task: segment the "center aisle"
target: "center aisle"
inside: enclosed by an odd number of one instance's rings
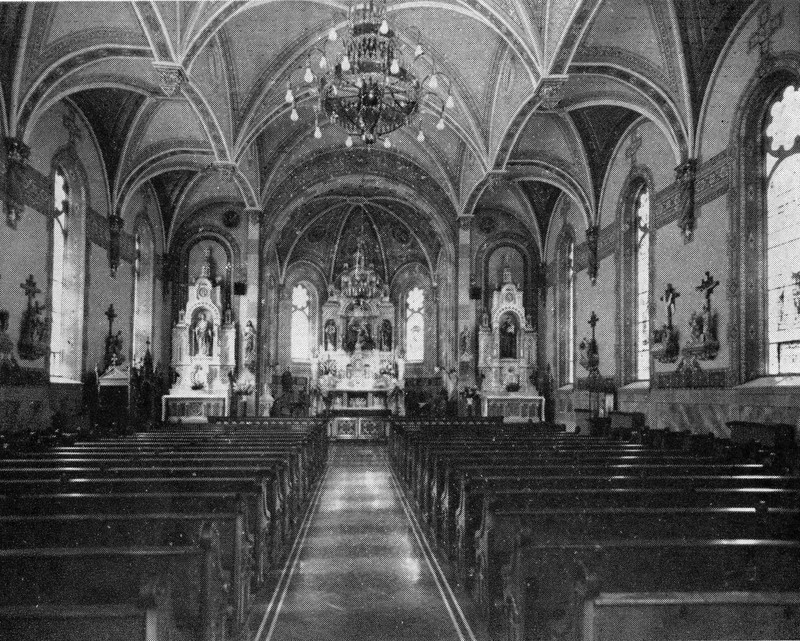
[[[255,637],[256,641],[386,641],[412,639],[416,641],[477,641],[475,636],[416,523],[392,473],[382,445],[337,444],[331,446],[328,467],[300,534],[266,609]]]

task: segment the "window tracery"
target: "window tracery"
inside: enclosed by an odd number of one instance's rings
[[[424,345],[425,323],[423,309],[424,309],[425,295],[424,290],[419,287],[414,287],[408,293],[406,299],[406,360],[410,363],[424,362]]]
[[[310,360],[312,339],[311,335],[312,297],[308,287],[304,284],[298,284],[292,289],[291,304],[292,309],[291,318],[291,325],[290,348],[292,361],[299,362],[306,362]]]
[[[800,146],[797,142],[800,131],[800,90],[789,85],[775,100],[768,111],[765,130],[764,166],[766,182],[765,192],[766,212],[766,238],[767,370],[767,374],[800,374],[800,269],[798,265],[800,257]]]

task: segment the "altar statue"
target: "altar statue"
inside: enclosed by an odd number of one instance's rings
[[[392,325],[390,320],[384,319],[381,324],[380,335],[379,350],[388,352],[392,350],[393,335],[392,330]]]
[[[208,320],[205,312],[201,311],[198,316],[193,329],[194,343],[193,355],[208,356],[212,356],[212,327]]]
[[[326,321],[324,328],[324,350],[327,351],[336,350],[338,343],[338,331],[336,323],[332,318]]]
[[[513,316],[507,315],[502,320],[500,328],[500,358],[517,358],[517,325]]]

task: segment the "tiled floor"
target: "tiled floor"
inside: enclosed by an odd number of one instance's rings
[[[256,641],[389,641],[411,639],[415,641],[472,641],[476,639],[440,569],[424,544],[391,472],[382,445],[341,444],[332,446],[328,468],[309,519],[264,614]]]

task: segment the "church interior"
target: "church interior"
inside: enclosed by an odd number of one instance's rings
[[[17,640],[257,641],[403,639],[477,641],[800,640],[800,4],[795,0],[147,0],[95,1],[0,2],[0,435],[0,613],[1,637]]]

